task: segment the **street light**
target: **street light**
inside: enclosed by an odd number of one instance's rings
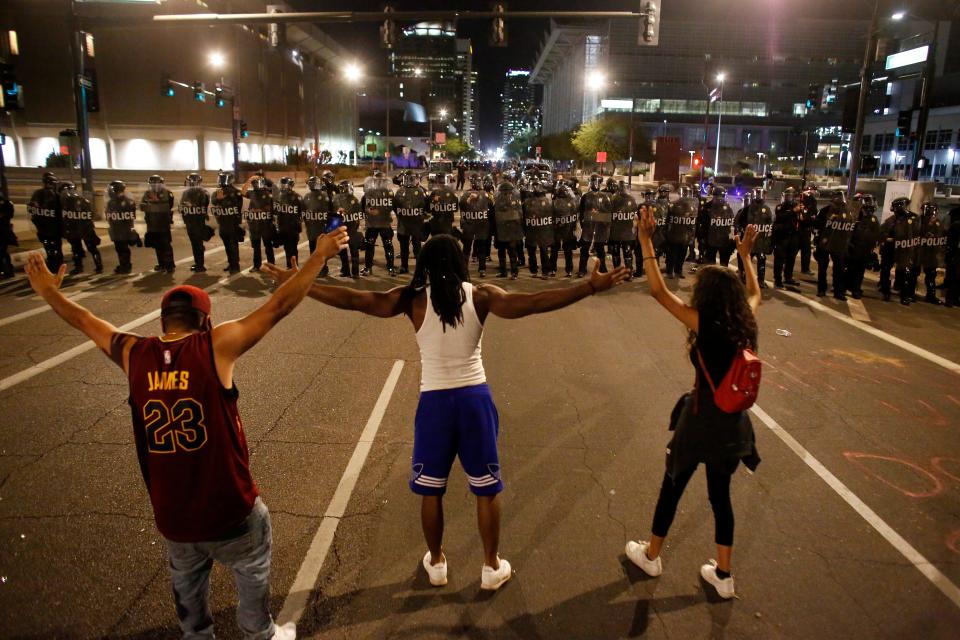
[[[448,116],[448,111],[445,109],[440,109],[439,114],[441,119],[446,118],[447,114]]]
[[[417,67],[413,69],[413,75],[416,77],[421,77],[423,73],[423,72],[422,68],[418,67]]]
[[[210,65],[215,68],[221,68],[226,64],[226,59],[223,53],[219,51],[214,51],[209,54],[208,59]]]
[[[718,119],[717,140],[715,156],[714,176],[718,176],[720,147],[721,141],[721,128],[722,110],[720,107],[720,103],[722,103],[722,94],[724,82],[726,76],[725,72],[719,72],[716,77],[717,81],[719,82],[718,105]]]
[[[905,17],[906,13],[905,11],[897,11],[891,15],[891,20],[898,21],[902,20]]]
[[[597,71],[588,76],[585,83],[587,88],[592,91],[599,91],[603,89],[606,83],[606,75],[602,72]]]
[[[343,75],[346,80],[351,83],[356,83],[360,81],[363,76],[363,70],[357,63],[349,63],[344,69]]]

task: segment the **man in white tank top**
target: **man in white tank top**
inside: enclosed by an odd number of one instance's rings
[[[411,284],[384,292],[362,291],[340,286],[314,285],[308,295],[330,306],[384,318],[405,314],[412,322],[420,350],[422,367],[419,403],[415,419],[414,445],[410,489],[422,497],[421,521],[428,550],[422,563],[433,586],[447,584],[447,562],[442,549],[443,521],[442,500],[453,461],[458,456],[478,505],[478,525],[484,548],[484,563],[481,573],[481,589],[496,590],[512,576],[510,563],[499,557],[500,502],[498,496],[503,488],[497,446],[499,420],[482,364],[481,345],[484,322],[490,313],[508,320],[559,309],[625,281],[630,273],[625,267],[603,274],[594,271],[588,280],[577,285],[528,293],[509,293],[489,283],[475,287],[469,281],[467,266],[459,244],[451,235],[437,235],[422,246]],[[268,265],[268,272],[281,283],[295,272]]]

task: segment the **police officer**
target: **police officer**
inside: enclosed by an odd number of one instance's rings
[[[46,256],[46,263],[51,272],[56,273],[63,262],[62,243],[62,213],[58,188],[58,180],[52,172],[44,172],[42,179],[42,187],[33,192],[27,207],[30,218],[37,231],[37,237],[44,249]]]
[[[718,254],[721,266],[728,267],[729,260],[735,248],[734,234],[734,213],[726,201],[726,190],[720,185],[712,187],[711,200],[704,205],[704,217],[703,224],[707,227],[704,234],[705,240],[705,254],[704,259],[707,264],[716,264]]]
[[[667,216],[665,256],[667,277],[673,276],[683,280],[683,263],[689,247],[694,239],[699,204],[699,200],[691,195],[689,186],[679,186],[679,199],[669,207]]]
[[[74,267],[69,273],[75,275],[83,272],[84,245],[91,254],[97,274],[102,273],[103,269],[102,257],[97,247],[100,243],[100,239],[95,230],[92,215],[92,206],[89,200],[77,191],[75,184],[69,181],[65,181],[61,184],[61,209],[63,213],[64,227],[64,236],[70,244],[71,248]]]
[[[105,217],[109,225],[109,236],[114,245],[118,260],[118,264],[114,270],[114,274],[129,274],[132,269],[130,247],[134,245],[142,246],[142,242],[134,227],[137,208],[136,203],[125,193],[125,183],[119,180],[114,180],[108,184],[108,199],[105,206]]]
[[[601,190],[602,179],[598,174],[592,174],[590,178],[589,191],[581,197],[580,206],[580,220],[582,232],[580,240],[580,253],[577,277],[582,277],[586,275],[586,267],[591,248],[595,251],[599,262],[599,270],[603,273],[607,272],[605,246],[609,239],[612,216],[609,194]]]
[[[317,238],[324,233],[330,222],[330,216],[334,209],[333,202],[337,192],[334,175],[330,170],[324,170],[319,177],[311,176],[307,181],[308,193],[303,196],[301,203],[301,211],[310,251],[311,255],[316,247]]]
[[[0,279],[7,279],[13,277],[13,270],[12,261],[7,248],[9,246],[18,246],[18,240],[13,229],[12,221],[14,213],[14,207],[12,202],[7,198],[5,193],[0,190]]]
[[[533,177],[530,182],[531,194],[523,203],[524,233],[525,244],[529,255],[529,266],[530,272],[535,278],[538,274],[538,267],[542,264],[544,278],[546,278],[551,270],[549,254],[554,241],[553,206],[551,197],[546,191],[546,187],[539,177]]]
[[[239,244],[243,239],[245,234],[242,226],[243,218],[243,195],[232,183],[230,174],[221,171],[218,175],[218,187],[211,199],[211,210],[217,222],[220,237],[223,243],[228,264],[223,270],[232,273],[240,272],[239,259]]]
[[[517,280],[519,270],[518,259],[516,249],[517,245],[523,241],[522,210],[522,204],[519,192],[515,185],[509,180],[505,180],[499,184],[494,201],[494,216],[496,231],[496,245],[498,250],[499,270],[499,277],[506,277],[506,255],[509,257],[511,279]]]
[[[804,206],[796,197],[796,190],[792,187],[788,187],[783,191],[782,200],[776,209],[773,224],[772,242],[774,254],[774,279],[776,288],[781,289],[786,285],[795,286],[800,285],[793,276],[797,253],[799,252],[800,234],[800,223]]]
[[[247,222],[253,254],[253,270],[258,272],[262,264],[261,251],[261,244],[268,263],[275,264],[273,241],[276,235],[276,231],[273,207],[273,191],[263,176],[255,174],[248,179],[241,192],[249,201],[244,216]]]
[[[559,181],[556,187],[556,192],[553,198],[554,240],[551,256],[551,275],[556,275],[558,268],[558,255],[562,250],[564,257],[564,266],[566,278],[572,277],[573,271],[573,252],[577,246],[576,229],[579,213],[579,197],[572,190],[567,182]]]
[[[302,200],[300,195],[294,190],[295,182],[293,178],[285,176],[279,180],[279,192],[273,202],[273,209],[277,227],[279,243],[284,249],[287,268],[291,267],[293,258],[299,259],[298,252],[299,239],[302,228]]]
[[[891,297],[890,269],[894,267],[896,280],[900,283],[901,302],[906,305],[910,304],[909,295],[905,295],[904,276],[909,274],[913,267],[914,257],[914,240],[919,234],[919,227],[916,223],[914,214],[909,211],[909,198],[899,196],[890,203],[890,210],[893,215],[887,218],[881,226],[880,265],[880,288],[884,301],[889,301]]]
[[[936,279],[937,269],[944,265],[944,254],[947,238],[945,230],[939,216],[939,206],[933,202],[927,202],[922,205],[920,224],[920,243],[917,250],[918,273],[922,269],[926,293],[924,300],[929,303],[942,306],[943,302],[936,296]]]
[[[666,239],[667,223],[670,206],[670,194],[674,191],[671,184],[661,184],[656,191],[656,198],[652,202],[654,217],[657,223],[653,237],[653,241],[658,265],[661,256],[666,256]],[[643,276],[642,254],[639,242],[635,236],[633,244],[634,253],[637,260],[636,270],[633,274],[634,278]],[[651,196],[650,192],[645,192],[645,200],[649,201]]]
[[[620,181],[616,192],[612,194],[610,202],[612,220],[610,228],[610,251],[614,268],[620,267],[621,261],[632,272],[628,279],[633,277],[634,266],[633,256],[636,239],[635,222],[639,208],[635,198],[629,192],[625,182]]]
[[[173,273],[176,268],[173,254],[171,228],[173,223],[173,215],[174,197],[171,191],[165,187],[164,180],[161,176],[155,174],[148,177],[148,188],[141,198],[140,208],[144,213],[146,224],[146,231],[145,246],[154,248],[156,255],[157,263],[152,270]]]
[[[428,223],[430,235],[450,234],[457,235],[453,229],[454,218],[459,206],[459,202],[455,193],[447,183],[446,174],[441,173],[437,175],[435,184],[429,195],[427,205]]]
[[[856,221],[851,238],[846,273],[846,288],[850,291],[853,298],[859,300],[862,296],[862,284],[867,266],[873,259],[875,249],[880,238],[880,225],[876,213],[876,205],[874,197],[870,194],[856,194],[854,203],[859,205],[859,210],[856,214]]]
[[[330,217],[340,217],[343,221],[343,226],[347,229],[349,236],[349,258],[346,249],[341,250],[340,256],[341,264],[341,276],[346,277],[351,275],[355,279],[360,278],[360,249],[365,243],[365,236],[360,230],[360,225],[364,217],[364,213],[359,200],[355,197],[352,183],[348,180],[342,180],[338,186],[338,192],[334,198],[334,210]]]
[[[743,220],[744,224],[740,231],[741,235],[748,225],[754,225],[758,231],[751,256],[756,258],[757,264],[756,271],[760,288],[767,288],[765,280],[766,259],[771,250],[773,226],[773,213],[765,202],[766,196],[765,190],[761,186],[753,189],[750,206],[746,210]],[[738,265],[740,259],[738,255]]]
[[[818,191],[816,185],[807,185],[802,197],[804,208],[800,213],[798,242],[799,246],[801,274],[812,275],[810,268],[810,263],[813,232],[816,226],[816,220],[818,213],[818,206],[817,199]]]
[[[181,196],[179,210],[185,224],[195,263],[191,267],[191,271],[198,272],[205,272],[204,259],[204,242],[210,239],[213,234],[212,228],[207,225],[209,202],[209,193],[201,186],[202,178],[198,173],[190,173],[186,178],[186,188]]]
[[[376,242],[379,237],[383,245],[388,270],[390,277],[395,275],[392,221],[391,217],[394,207],[393,196],[389,182],[380,171],[375,171],[373,175],[364,181],[364,192],[361,203],[365,218],[365,268],[361,271],[361,275],[372,275]]]
[[[401,186],[394,195],[394,210],[397,217],[397,236],[400,247],[400,263],[399,274],[409,274],[409,260],[412,243],[414,261],[419,254],[422,242],[426,239],[425,215],[427,196],[416,174],[408,171],[403,175]]]
[[[834,193],[829,204],[821,209],[816,220],[817,233],[815,258],[818,265],[818,296],[825,296],[827,288],[827,270],[829,261],[833,263],[833,296],[839,300],[846,300],[844,280],[847,254],[856,221],[848,209],[843,192],[839,190]]]
[[[496,183],[493,175],[488,173],[483,178],[482,186],[484,191],[490,196],[491,200],[495,194],[496,190]]]
[[[460,224],[465,260],[469,266],[471,253],[476,256],[478,263],[478,272],[481,277],[485,276],[486,264],[489,257],[491,235],[490,230],[490,221],[493,205],[493,201],[483,188],[479,175],[472,172],[469,177],[470,189],[464,192],[459,201],[460,215]]]

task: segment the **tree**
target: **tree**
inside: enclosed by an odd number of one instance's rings
[[[535,156],[535,148],[537,145],[537,135],[534,129],[528,127],[508,143],[504,151],[508,157],[516,157],[525,158]]]
[[[539,144],[542,148],[542,157],[553,160],[573,160],[578,158],[579,154],[572,144],[571,139],[573,135],[572,131],[565,132],[544,136],[540,139]]]
[[[584,123],[574,132],[571,142],[579,157],[588,162],[595,161],[597,151],[607,152],[607,161],[612,163],[629,158],[629,140],[630,130],[629,117],[621,114],[606,114],[593,120]],[[652,162],[654,158],[650,142],[644,132],[640,123],[635,123],[634,129],[633,154],[635,162]]]
[[[472,151],[471,147],[462,140],[462,138],[453,136],[448,136],[444,148],[448,158],[457,158],[467,156],[471,150]]]

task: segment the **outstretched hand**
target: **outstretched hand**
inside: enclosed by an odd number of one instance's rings
[[[342,226],[337,229],[329,233],[318,236],[314,255],[320,256],[325,260],[337,255],[342,250],[347,248],[349,244],[349,235],[346,229]]]
[[[758,230],[756,226],[750,223],[745,229],[742,234],[736,237],[736,247],[739,254],[742,257],[751,255],[758,235]]]
[[[64,278],[66,268],[66,264],[62,264],[56,275],[50,272],[42,255],[38,252],[31,252],[28,257],[25,268],[30,284],[33,289],[37,294],[42,296],[46,293],[58,290]]]
[[[646,239],[652,239],[657,223],[654,214],[653,208],[646,205],[640,206],[638,229],[639,239],[642,241]]]
[[[608,290],[612,287],[625,281],[631,274],[630,269],[624,266],[618,267],[606,273],[600,273],[599,268],[599,260],[595,266],[589,277],[589,283],[596,292],[600,292]]]
[[[279,285],[281,285],[296,274],[298,270],[297,257],[291,258],[291,266],[288,270],[271,263],[264,263],[261,268],[261,272],[264,272],[268,275]]]

